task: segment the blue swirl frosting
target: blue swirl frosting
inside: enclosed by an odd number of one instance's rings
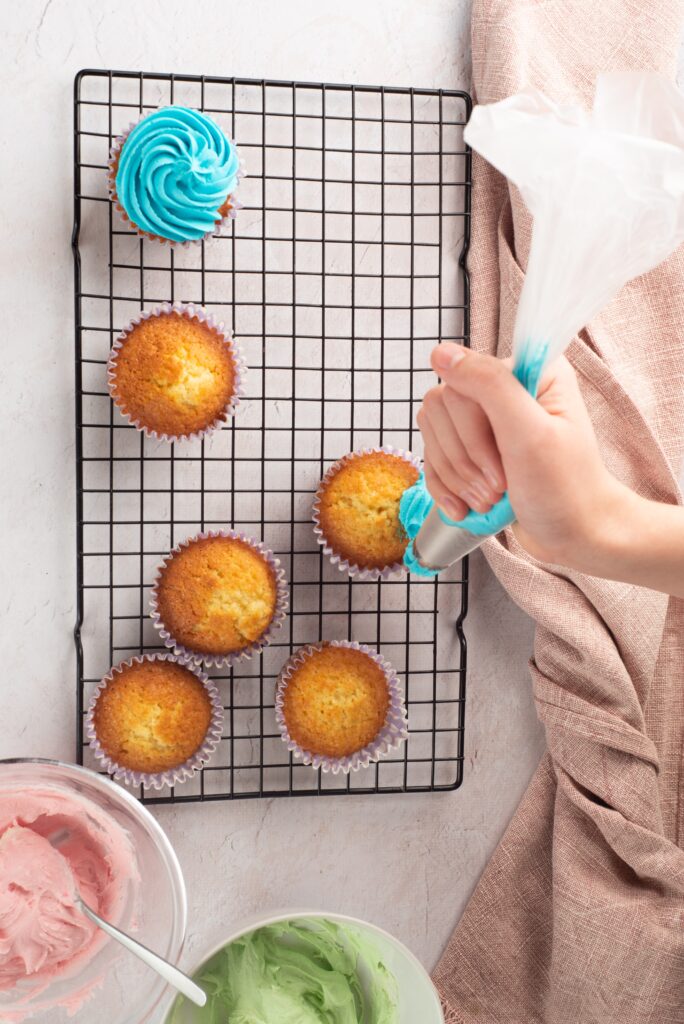
[[[236,148],[212,119],[199,111],[180,106],[171,106],[154,111],[138,123],[125,139],[120,152],[115,181],[116,196],[129,219],[143,232],[178,242],[198,240],[212,231],[221,217],[220,209],[238,183],[239,159]]]

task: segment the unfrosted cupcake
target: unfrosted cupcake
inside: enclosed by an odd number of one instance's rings
[[[340,568],[362,578],[375,578],[404,570],[402,560],[409,540],[399,519],[399,503],[404,492],[415,483],[419,475],[418,463],[411,454],[391,448],[363,450],[346,455],[329,469],[319,486],[313,508],[316,535],[325,551]]]
[[[396,675],[390,665],[376,652],[365,646],[345,640],[302,647],[293,655],[281,673],[276,693],[276,716],[281,734],[289,749],[307,764],[337,773],[366,766],[403,742],[407,735],[405,711]]]
[[[181,106],[169,106],[153,111],[115,140],[109,159],[109,188],[112,199],[125,219],[143,236],[173,243],[189,243],[210,236],[221,221],[234,215],[238,205],[234,195],[242,171],[236,147],[212,118],[197,110]]]
[[[151,604],[153,620],[167,646],[182,656],[215,665],[227,664],[257,652],[270,641],[275,630],[281,625],[287,605],[287,589],[283,572],[277,559],[259,543],[242,534],[227,532],[201,534],[183,543],[173,550],[161,565],[152,590]]]
[[[95,754],[109,773],[131,784],[160,787],[164,784],[176,784],[192,776],[210,756],[220,739],[223,711],[217,691],[204,674],[192,669],[167,653],[134,658],[113,668],[103,680],[92,700],[87,717],[86,730]]]
[[[125,328],[114,344],[108,361],[108,385],[112,399],[125,417],[134,425],[152,437],[168,440],[202,436],[219,427],[233,414],[242,394],[243,362],[232,337],[224,332],[222,323],[217,322],[200,307],[180,304],[165,304],[156,310],[144,313]]]

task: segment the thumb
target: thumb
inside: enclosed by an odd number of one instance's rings
[[[524,388],[503,361],[492,356],[473,352],[466,348],[452,343],[442,343],[433,350],[431,359],[432,367],[448,387],[460,395],[480,405],[489,420],[500,450],[510,446],[511,440],[529,438],[531,432],[548,427],[548,415]]]

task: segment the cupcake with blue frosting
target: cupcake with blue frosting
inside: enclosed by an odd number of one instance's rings
[[[141,236],[173,244],[187,244],[211,236],[225,219],[234,217],[239,205],[234,194],[242,174],[241,163],[236,147],[213,119],[200,111],[180,106],[169,106],[153,111],[115,140],[109,159],[109,185],[111,197],[122,215]]]

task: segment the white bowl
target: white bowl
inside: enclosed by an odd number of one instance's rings
[[[323,919],[339,924],[352,926],[373,942],[382,957],[383,962],[396,978],[398,989],[399,1024],[444,1024],[444,1019],[436,989],[424,967],[405,945],[384,930],[372,924],[350,916],[318,911],[301,911],[279,912],[268,916],[256,915],[228,934],[226,938],[204,954],[190,972],[193,976],[200,971],[204,964],[227,945],[262,927],[281,922],[305,918]],[[198,1024],[203,1020],[202,1012],[186,1002],[179,1019],[179,1024]],[[170,996],[164,1006],[163,1023],[169,1024],[175,996]]]

